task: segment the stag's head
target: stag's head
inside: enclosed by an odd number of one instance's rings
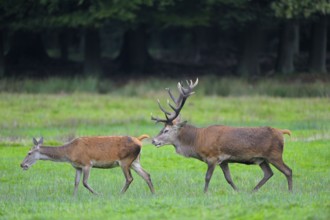
[[[180,112],[184,105],[188,97],[194,93],[193,89],[197,86],[198,82],[198,77],[194,83],[193,80],[187,81],[187,88],[182,86],[180,82],[178,83],[179,97],[175,98],[170,89],[165,89],[167,90],[172,101],[174,102],[175,106],[173,106],[168,100],[168,106],[174,111],[172,112],[168,111],[162,107],[158,99],[158,104],[160,109],[165,115],[165,119],[161,119],[157,117],[150,118],[155,121],[164,123],[164,127],[157,136],[153,138],[152,143],[157,147],[170,144],[175,144],[178,135],[180,130],[187,122],[181,122],[179,116]]]
[[[26,157],[24,159],[20,166],[24,169],[22,170],[26,170],[31,166],[38,160],[40,159],[40,147],[43,143],[43,139],[42,136],[38,142],[34,137],[33,140],[34,145],[28,153]]]

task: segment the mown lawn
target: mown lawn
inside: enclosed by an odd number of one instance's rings
[[[152,196],[144,181],[133,172],[134,180],[126,194],[120,195],[120,190],[124,183],[124,177],[120,169],[104,170],[92,169],[89,183],[101,196],[93,196],[80,184],[77,198],[73,197],[74,170],[69,164],[39,161],[25,173],[19,165],[32,145],[32,137],[44,136],[45,144],[55,146],[79,136],[104,135],[132,135],[137,136],[143,133],[155,136],[163,125],[153,123],[150,119],[151,114],[162,116],[155,101],[158,97],[165,104],[166,94],[129,97],[124,96],[79,94],[43,95],[11,94],[1,93],[0,100],[0,219],[330,219],[330,213],[330,159],[330,102],[328,98],[296,98],[242,97],[206,97],[197,95],[190,98],[182,112],[183,118],[198,126],[214,124],[222,124],[240,126],[258,126],[269,125],[274,127],[290,129],[293,133],[292,137],[287,137],[283,160],[293,169],[293,192],[289,194],[285,176],[272,167],[275,175],[256,193],[250,192],[262,177],[262,170],[257,166],[249,166],[234,164],[230,166],[233,179],[240,191],[235,193],[225,180],[220,168],[215,171],[207,194],[203,193],[204,180],[206,165],[202,162],[177,155],[171,145],[156,149],[147,140],[143,148],[141,164],[151,175],[157,193]]]

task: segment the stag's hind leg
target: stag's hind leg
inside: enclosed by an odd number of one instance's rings
[[[286,176],[288,183],[288,187],[289,191],[292,191],[292,170],[283,162],[282,158],[278,158],[280,159],[275,159],[268,161],[272,164],[280,171]]]
[[[260,166],[264,173],[264,177],[263,178],[257,185],[254,189],[254,191],[256,191],[266,183],[273,175],[273,173],[268,163],[269,162],[264,161],[258,166]]]
[[[221,163],[219,164],[224,174],[225,178],[227,181],[232,187],[236,192],[238,190],[236,186],[233,182],[231,176],[229,168],[228,163]]]

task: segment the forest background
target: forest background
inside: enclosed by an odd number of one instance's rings
[[[218,77],[231,76],[255,80],[262,77],[284,76],[289,82],[298,78],[304,82],[329,81],[329,59],[327,55],[329,48],[327,44],[328,19],[330,11],[330,2],[326,0],[267,0],[263,1],[251,0],[135,0],[126,1],[110,0],[32,0],[24,1],[16,0],[6,1],[2,0],[0,4],[0,79],[43,79],[51,77],[94,77],[98,79],[110,79],[115,82],[125,83],[129,77],[135,79],[150,77],[174,77],[210,75]]]

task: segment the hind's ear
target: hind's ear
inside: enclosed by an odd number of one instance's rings
[[[36,146],[39,144],[37,140],[33,137],[33,144]]]
[[[38,145],[42,145],[43,143],[43,137],[40,138],[38,143],[40,144]]]

